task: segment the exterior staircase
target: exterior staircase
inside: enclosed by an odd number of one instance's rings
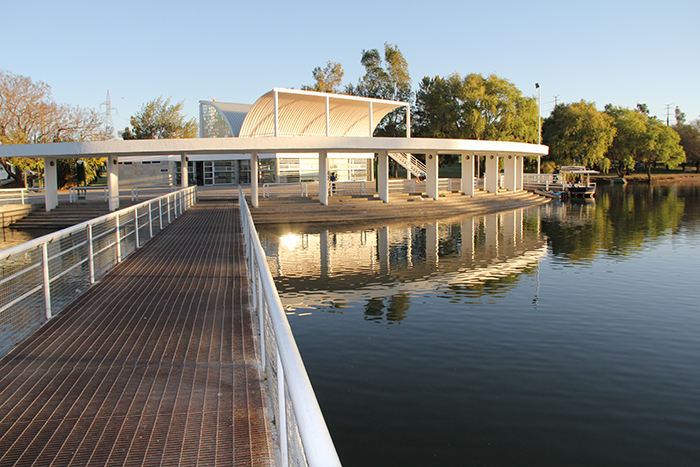
[[[424,163],[410,153],[389,153],[389,156],[393,159],[403,167],[414,176],[419,179],[421,175],[426,173],[426,167]]]
[[[60,204],[55,208],[48,212],[41,210],[32,212],[26,216],[11,223],[9,227],[13,229],[39,229],[58,230],[78,224],[109,213],[108,203],[98,202],[90,202],[88,203],[74,203]],[[134,203],[123,202],[120,203],[120,209]]]

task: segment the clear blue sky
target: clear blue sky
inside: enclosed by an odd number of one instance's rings
[[[558,102],[594,101],[601,110],[606,103],[633,108],[638,102],[647,103],[652,114],[666,120],[666,105],[677,106],[692,120],[700,117],[700,0],[483,1],[407,0],[400,1],[358,0],[350,2],[316,1],[170,1],[128,0],[119,2],[87,1],[58,2],[52,1],[4,2],[0,16],[0,68],[50,84],[56,102],[98,109],[110,91],[116,128],[123,129],[142,104],[160,96],[183,100],[188,117],[198,117],[198,101],[214,98],[223,102],[250,103],[274,87],[298,87],[312,83],[311,69],[330,60],[342,63],[345,73],[344,84],[356,82],[364,72],[359,62],[363,49],[382,49],[385,42],[397,45],[407,60],[415,91],[424,76],[477,73],[494,74],[512,81],[525,95],[536,95],[535,83],[542,85],[542,117],[549,115],[557,95]]]

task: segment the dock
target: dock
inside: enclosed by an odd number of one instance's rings
[[[238,209],[234,201],[201,201],[140,249],[135,251],[49,321],[0,360],[0,465],[30,466],[179,465],[204,466],[273,465],[273,451],[250,313],[248,307],[248,285]]]

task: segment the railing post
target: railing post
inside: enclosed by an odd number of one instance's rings
[[[42,256],[43,278],[44,291],[45,313],[46,319],[49,320],[52,318],[51,305],[50,282],[49,268],[48,249],[47,244],[45,241],[42,245]]]
[[[148,208],[149,228],[149,238],[153,238],[153,226],[152,217],[153,213],[152,206],[152,201],[148,203]]]
[[[117,263],[121,263],[121,252],[120,233],[119,214],[116,214],[115,218],[116,245]]]
[[[258,302],[257,300],[261,335],[260,344],[262,360],[262,368],[264,372],[266,367],[265,342],[265,315],[264,302],[262,298],[262,289],[260,288],[257,293],[258,295]],[[256,268],[255,276],[257,280],[258,288],[262,285]]]
[[[279,423],[278,430],[279,430],[278,434],[280,441],[280,454],[282,466],[286,467],[289,465],[288,444],[287,424],[286,415],[286,410],[285,377],[279,350],[277,350],[277,380],[278,402],[278,419]]]
[[[168,195],[167,200],[167,210],[168,226],[171,222],[171,199],[172,195]]]
[[[87,229],[88,251],[88,258],[90,279],[90,283],[93,284],[95,283],[95,279],[94,256],[94,251],[92,229],[92,224],[88,224]]]
[[[138,212],[138,208],[135,208],[134,211],[135,234],[135,249],[137,249],[140,247],[139,236]]]
[[[161,231],[163,228],[163,223],[162,204],[162,198],[159,197],[158,199],[159,221],[159,225]]]

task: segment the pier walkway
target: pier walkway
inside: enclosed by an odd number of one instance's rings
[[[248,284],[238,208],[234,201],[206,201],[196,204],[152,240],[124,260],[0,361],[0,466],[36,466],[183,465],[191,466],[272,465],[273,446],[265,419],[265,407],[248,303]]]

